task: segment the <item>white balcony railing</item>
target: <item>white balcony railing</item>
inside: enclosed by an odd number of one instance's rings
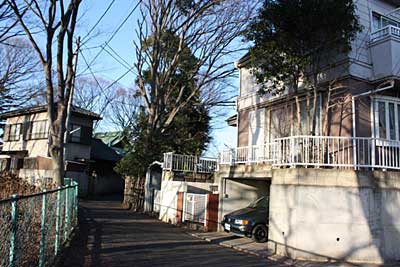
[[[400,142],[376,138],[358,137],[308,136],[293,136],[289,137],[275,139],[274,142],[260,146],[241,147],[229,150],[222,151],[220,154],[220,164],[229,165],[262,163],[269,162],[274,167],[294,167],[298,166],[307,167],[332,167],[336,168],[375,169],[400,169]]]
[[[377,41],[386,37],[387,36],[392,36],[400,38],[400,28],[392,25],[389,25],[371,33],[370,39],[371,43]]]
[[[274,143],[270,143],[259,146],[252,146],[240,147],[232,149],[222,151],[220,154],[219,163],[224,165],[229,164],[254,163],[269,162],[273,163],[274,158],[273,152],[274,152],[273,146],[276,144]]]
[[[199,157],[188,155],[175,154],[170,152],[171,153],[164,153],[164,162],[163,169],[166,170],[184,172],[208,173],[212,173],[216,171],[218,167],[218,160],[211,158]]]

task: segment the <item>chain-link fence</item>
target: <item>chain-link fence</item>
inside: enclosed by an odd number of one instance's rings
[[[54,190],[45,191],[36,194],[20,196],[15,195],[11,198],[0,201],[0,267],[51,266],[60,249],[69,238],[72,230],[77,224],[77,220],[78,202],[77,198],[78,190],[78,185],[69,179],[65,179],[65,186]]]

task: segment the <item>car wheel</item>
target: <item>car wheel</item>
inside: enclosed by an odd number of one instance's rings
[[[252,237],[255,242],[259,243],[263,243],[267,241],[268,239],[268,229],[265,225],[261,224],[259,224],[255,226],[252,231]]]

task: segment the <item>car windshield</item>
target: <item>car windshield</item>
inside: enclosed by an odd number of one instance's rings
[[[248,208],[268,208],[268,197],[262,197],[258,199],[249,204]]]

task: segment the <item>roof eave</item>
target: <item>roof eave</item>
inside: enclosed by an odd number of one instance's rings
[[[47,105],[40,105],[42,106],[38,106],[11,111],[0,114],[0,119],[7,119],[7,118],[19,116],[31,114],[45,112],[47,111]],[[87,117],[93,120],[102,120],[102,118],[100,115],[93,112],[75,107],[74,107],[72,111],[72,113],[73,113],[80,116]]]

